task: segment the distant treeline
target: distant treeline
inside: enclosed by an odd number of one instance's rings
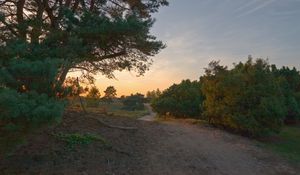
[[[280,131],[281,127],[284,123],[289,123],[294,122],[300,119],[300,76],[299,71],[294,68],[283,67],[279,69],[274,65],[269,64],[268,60],[260,59],[253,60],[250,56],[248,60],[244,63],[240,62],[230,69],[225,66],[220,65],[218,61],[212,61],[205,70],[205,74],[197,81],[184,80],[179,84],[175,84],[164,91],[152,100],[152,105],[155,111],[160,115],[169,115],[175,117],[189,117],[207,120],[210,124],[252,136],[260,136]]]

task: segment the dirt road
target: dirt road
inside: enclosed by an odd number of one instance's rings
[[[159,133],[154,133],[158,131],[149,131],[155,138],[151,145],[147,150],[145,155],[146,165],[142,174],[181,175],[242,175],[253,175],[257,174],[264,175],[285,175],[300,174],[296,170],[291,167],[285,162],[277,157],[256,146],[254,142],[242,137],[230,134],[214,128],[204,127],[181,123],[173,122],[166,122],[160,125]]]
[[[154,137],[152,142],[146,152],[145,157],[147,161],[143,174],[168,174],[172,175],[193,174],[198,175],[202,174],[227,175],[241,175],[264,174],[271,175],[276,174],[280,175],[297,174],[295,170],[287,165],[288,164],[276,157],[256,146],[254,141],[213,128],[205,126],[198,126],[178,121],[168,122],[158,124],[159,129],[152,129],[148,131],[150,137]],[[141,120],[150,121],[154,121],[156,115],[151,109],[150,105],[146,105],[150,112],[150,115],[141,118]]]
[[[95,114],[95,116],[110,124],[124,126],[134,126],[138,128],[137,130],[131,130],[127,131],[106,127],[97,122],[95,119],[83,116],[77,112],[68,112],[65,116],[63,121],[60,125],[48,130],[42,131],[34,134],[28,139],[28,144],[17,150],[13,155],[0,159],[0,174],[7,175],[21,174],[66,175],[296,175],[300,174],[299,168],[292,166],[285,161],[264,149],[257,146],[255,142],[246,138],[228,133],[208,126],[191,124],[185,121],[180,121],[152,122],[122,118],[103,116]],[[65,143],[59,140],[49,133],[90,133],[99,135],[107,141],[111,147],[107,147],[100,142],[95,142],[91,144],[83,146],[77,145],[74,150],[70,150]]]
[[[139,120],[146,121],[154,121],[155,119],[156,113],[154,112],[153,111],[150,105],[151,104],[144,104],[147,109],[149,112],[149,114],[140,118],[139,119]]]

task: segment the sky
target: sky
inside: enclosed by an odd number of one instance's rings
[[[287,66],[300,68],[300,0],[169,0],[170,6],[161,8],[159,12],[154,15],[156,22],[154,26],[151,30],[151,33],[168,45],[161,53],[152,58],[154,62],[149,71],[143,77],[136,77],[136,73],[132,72],[116,72],[116,79],[108,79],[101,75],[96,75],[96,84],[102,93],[108,85],[115,86],[118,95],[127,95],[138,92],[142,93],[159,88],[162,90],[167,88],[174,83],[178,83],[185,79],[198,80],[200,76],[204,74],[204,69],[211,60],[220,60],[223,65],[231,66],[233,62],[246,61],[249,54],[256,58],[268,58],[270,63],[280,66]]]

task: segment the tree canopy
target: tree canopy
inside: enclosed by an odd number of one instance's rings
[[[160,95],[152,101],[152,106],[155,111],[160,115],[164,115],[168,114],[175,117],[200,117],[202,110],[203,94],[202,96],[200,83],[197,81],[184,80],[179,84],[175,84],[170,87],[164,91],[163,91],[161,95]]]
[[[300,75],[298,70],[294,68],[283,67],[279,69],[274,65],[269,64],[268,60],[260,59],[254,60],[250,55],[247,61],[233,64],[233,68],[230,69],[226,66],[220,65],[219,61],[212,61],[205,70],[205,74],[200,77],[200,81],[195,81],[185,80],[178,84],[174,84],[160,94],[151,101],[153,108],[159,115],[170,115],[179,118],[190,117],[203,119],[212,125],[250,136],[261,136],[273,133],[279,132],[284,122],[289,123],[296,123],[300,118]],[[146,95],[152,98],[155,94],[154,90]]]
[[[113,87],[115,86],[108,86],[104,92],[104,94],[103,99],[109,101],[107,102],[111,102],[113,98],[115,98],[117,94],[116,92],[117,92],[115,88]]]
[[[152,13],[157,12],[160,7],[168,5],[167,0],[0,0],[0,7],[0,117],[0,134],[8,126],[19,125],[18,130],[21,133],[33,124],[38,127],[42,121],[48,123],[62,116],[65,103],[59,100],[63,97],[75,95],[84,91],[79,85],[78,79],[66,79],[68,73],[74,71],[81,71],[82,75],[81,80],[93,81],[93,74],[101,73],[109,78],[114,78],[114,71],[121,70],[135,71],[140,75],[147,71],[152,62],[151,58],[166,46],[154,36],[150,34],[150,29],[155,21],[152,17]]]
[[[148,91],[146,94],[146,97],[149,102],[151,102],[160,96],[162,93],[159,89],[155,89],[157,90]]]
[[[133,111],[136,110],[143,110],[145,108],[144,105],[144,95],[139,93],[135,93],[137,94],[131,94],[131,95],[126,97],[123,99],[122,100],[123,106],[124,104],[124,109],[127,110]]]
[[[300,76],[299,71],[295,68],[291,69],[285,66],[279,69],[274,65],[272,65],[272,71],[277,79],[284,97],[284,103],[287,109],[287,113],[285,118],[285,122],[288,123],[294,123],[295,121],[300,119]]]
[[[247,134],[252,135],[261,135],[273,132],[277,132],[280,128],[285,115],[286,110],[283,102],[283,95],[269,64],[266,60],[260,59],[254,61],[250,57],[247,62],[235,64],[233,69],[229,70],[226,67],[220,66],[218,62],[212,62],[206,70],[206,76],[201,77],[202,89],[203,93],[205,96],[204,107],[205,111],[204,115],[210,123]]]
[[[101,96],[99,89],[95,86],[92,86],[89,90],[87,96],[87,98],[92,98],[99,99]]]
[[[111,78],[115,70],[135,70],[141,75],[146,71],[151,63],[150,57],[156,54],[165,46],[161,41],[157,41],[155,37],[150,35],[149,31],[154,22],[151,13],[156,12],[160,6],[168,5],[167,0],[125,0],[26,0],[5,0],[0,2],[0,65],[5,69],[12,69],[9,67],[16,67],[15,64],[23,64],[27,66],[22,75],[13,73],[16,70],[1,70],[6,72],[10,78],[18,81],[18,89],[24,88],[29,90],[28,81],[44,80],[50,83],[52,88],[61,86],[70,70],[81,70],[87,78],[92,73],[101,73]],[[51,70],[43,72],[44,75],[39,74],[40,69],[33,73],[30,68],[35,65],[43,65]],[[0,82],[6,86],[11,85],[6,81]]]

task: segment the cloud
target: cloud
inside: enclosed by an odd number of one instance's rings
[[[238,17],[241,17],[252,14],[257,11],[261,9],[266,7],[275,1],[277,0],[267,0],[263,2],[259,1],[255,1],[257,0],[253,1],[252,1],[248,3],[240,8],[239,7],[239,11],[242,10],[247,9],[247,8],[252,6],[252,8],[249,8],[248,11],[246,11],[240,14]]]
[[[244,4],[235,10],[235,12],[239,12],[243,11],[248,8],[252,6],[253,5],[257,4],[258,0],[253,0],[249,2]]]

